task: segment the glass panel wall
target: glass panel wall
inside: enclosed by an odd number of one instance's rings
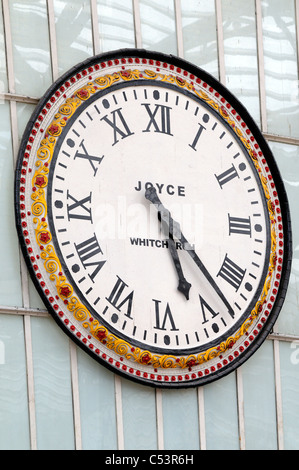
[[[217,78],[219,78],[218,65],[218,57],[217,36],[215,10],[215,3],[209,0],[197,1],[199,0],[181,0],[182,22],[182,29],[184,48],[184,58],[202,68]]]
[[[13,49],[13,59],[15,88],[17,93],[32,96],[40,97],[52,82],[52,77],[50,57],[48,24],[47,11],[47,5],[45,0],[17,1],[9,2]]]
[[[293,137],[299,137],[298,63],[297,62],[297,44],[295,18],[295,2],[292,0],[264,0],[262,3],[263,27],[263,37],[265,72],[266,96],[268,123],[268,130],[270,133],[283,135]]]
[[[175,20],[174,1],[172,0],[165,0],[162,2],[158,0],[140,0],[140,10],[141,24],[142,42],[144,48],[164,52],[170,54],[177,54],[177,45]]]

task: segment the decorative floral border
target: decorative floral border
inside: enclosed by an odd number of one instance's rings
[[[159,61],[143,59],[135,59],[136,64],[142,63],[155,68],[135,69],[127,69],[123,64],[122,69],[103,75],[96,76],[93,80],[75,90],[70,98],[63,94],[64,100],[45,131],[41,127],[44,117],[55,101],[69,87],[91,72],[117,65],[116,61],[99,64],[82,71],[58,89],[45,106],[33,127],[24,156],[22,174],[26,176],[31,147],[40,130],[44,135],[36,152],[35,170],[32,176],[31,212],[27,214],[33,217],[35,239],[40,251],[40,256],[50,280],[55,283],[57,296],[48,298],[66,326],[70,323],[55,301],[61,300],[72,314],[74,319],[79,322],[88,333],[88,339],[94,338],[122,360],[126,359],[142,366],[153,366],[155,373],[159,369],[186,368],[190,371],[195,367],[206,363],[216,358],[223,359],[223,353],[233,349],[239,340],[245,335],[244,340],[238,351],[234,350],[234,357],[229,356],[230,361],[239,356],[261,330],[272,308],[279,283],[283,252],[283,230],[278,199],[272,199],[277,195],[267,163],[250,131],[229,103],[207,84],[186,71],[176,69],[174,75],[174,66],[164,63],[161,70]],[[259,299],[248,317],[235,334],[219,344],[201,353],[178,357],[174,355],[160,355],[134,346],[110,333],[108,329],[91,316],[88,310],[74,294],[73,290],[62,270],[61,264],[52,244],[52,235],[47,222],[47,212],[46,191],[50,166],[56,143],[68,120],[84,102],[96,93],[120,82],[137,81],[141,79],[161,81],[173,84],[180,88],[190,91],[218,113],[234,131],[238,138],[246,148],[259,175],[267,203],[271,227],[271,249],[268,273]],[[28,239],[27,222],[23,220],[22,225],[25,239],[37,279],[42,278]],[[25,176],[20,186],[21,214],[22,219],[27,218],[24,210]],[[39,281],[46,295],[50,295],[44,281]],[[132,65],[133,59],[122,59],[119,63]],[[115,363],[116,367],[121,367],[121,363],[109,357],[110,364]],[[71,324],[69,328],[75,335],[76,327]],[[214,372],[213,366],[204,373]],[[94,350],[94,345],[89,341],[89,348]],[[76,336],[80,339],[82,335],[78,330]],[[96,346],[95,353],[100,355],[100,351]],[[195,379],[187,374],[186,380]],[[279,246],[279,258],[277,254],[277,242]],[[82,340],[86,345],[87,341],[83,336]],[[159,374],[155,379],[161,381]],[[260,322],[255,327],[258,318]],[[106,358],[105,352],[101,357]],[[225,358],[223,365],[228,362]],[[275,271],[275,280],[272,279]],[[198,376],[204,372],[199,371]],[[264,304],[266,308],[263,313]]]

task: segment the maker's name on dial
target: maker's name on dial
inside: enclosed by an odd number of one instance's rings
[[[179,185],[170,184],[158,183],[147,182],[143,183],[143,182],[139,180],[134,188],[137,191],[145,190],[151,187],[155,187],[157,190],[158,194],[162,194],[175,195],[182,197],[185,197],[185,186]]]

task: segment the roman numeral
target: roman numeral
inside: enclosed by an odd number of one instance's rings
[[[125,120],[121,111],[122,107],[111,112],[112,117],[112,121],[109,119],[107,115],[102,118],[101,119],[102,122],[103,120],[109,124],[113,129],[114,133],[114,143],[111,145],[114,145],[119,142],[118,138],[120,135],[121,139],[123,139],[129,136],[135,134],[130,131],[130,130],[126,121]]]
[[[97,162],[98,166],[99,165],[104,157],[105,156],[100,157],[91,155],[89,155],[84,144],[84,139],[83,139],[80,144],[79,147],[81,147],[84,153],[79,152],[79,149],[76,153],[74,157],[74,159],[79,158],[86,159],[90,164],[94,172],[94,177],[96,174],[98,169],[99,168],[95,166],[94,162]]]
[[[206,129],[203,125],[199,123],[199,128],[194,139],[192,144],[189,144],[190,147],[194,149],[193,150],[197,151],[196,147],[199,139],[203,131],[204,130]]]
[[[96,260],[97,255],[101,254],[102,255],[103,253],[97,240],[95,233],[92,237],[78,244],[74,244],[81,262],[84,268],[86,269],[92,266],[95,266],[95,268],[91,274],[88,274],[93,283],[94,279],[101,269],[106,262],[106,260],[101,260],[103,261]]]
[[[231,233],[249,235],[251,238],[251,224],[250,217],[246,218],[241,218],[233,217],[228,214],[229,224],[229,235],[233,234]]]
[[[152,112],[150,105],[146,103],[142,103],[146,110],[150,118],[147,128],[142,132],[150,132],[153,125],[154,129],[154,133],[155,132],[171,135],[171,131],[170,120],[170,112],[171,108],[165,105],[155,104],[155,110]]]
[[[233,164],[232,167],[225,171],[219,175],[214,174],[222,190],[223,185],[227,183],[236,177],[239,178],[239,176],[234,166]]]
[[[226,253],[224,261],[221,268],[217,275],[221,277],[237,290],[238,290],[241,284],[245,274],[246,270],[241,269],[238,265],[228,258],[228,257]]]
[[[202,323],[204,324],[208,322],[206,315],[206,311],[208,311],[211,315],[213,320],[219,313],[219,312],[217,313],[213,310],[203,298],[199,295],[199,296],[201,307],[203,317],[203,321]]]
[[[132,319],[131,315],[133,300],[134,290],[124,297],[124,290],[129,286],[117,275],[117,281],[112,290],[110,294],[106,299],[113,307],[120,311],[122,307],[126,304],[126,311],[125,315],[131,319]]]
[[[165,330],[167,329],[165,325],[166,325],[167,322],[171,326],[170,330],[174,331],[178,331],[178,329],[176,328],[172,313],[168,303],[167,303],[163,316],[162,320],[161,322],[160,313],[161,315],[160,309],[160,305],[161,301],[153,299],[153,301],[155,304],[155,310],[156,324],[153,328],[161,330]]]
[[[92,223],[91,209],[86,205],[91,204],[91,199],[92,193],[91,193],[86,197],[80,200],[78,200],[70,194],[68,190],[67,191],[67,199],[70,199],[74,202],[71,204],[67,204],[68,219],[70,220],[71,218],[76,219],[88,220]]]

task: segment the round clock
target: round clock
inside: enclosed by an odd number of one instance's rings
[[[17,227],[22,248],[30,273],[47,308],[61,327],[89,354],[114,371],[145,384],[163,387],[184,387],[200,385],[222,377],[243,363],[259,347],[271,330],[284,300],[290,271],[291,235],[288,204],[282,181],[272,155],[262,135],[241,103],[214,78],[195,66],[175,57],[143,50],[128,49],[95,56],[75,67],[53,84],[41,100],[28,123],[20,148],[16,173],[15,202]]]

